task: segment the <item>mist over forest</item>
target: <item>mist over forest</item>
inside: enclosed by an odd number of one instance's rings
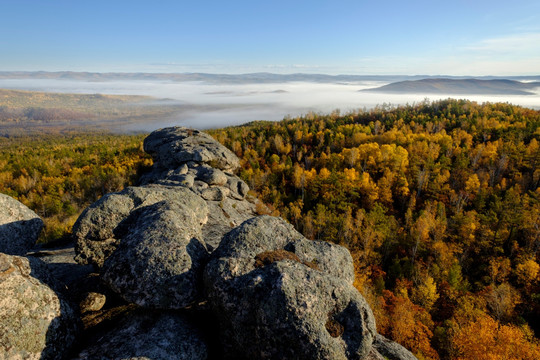
[[[174,81],[161,79],[155,76],[148,79],[129,79],[93,80],[72,78],[64,79],[52,78],[0,78],[0,88],[50,92],[82,94],[143,95],[166,100],[148,104],[157,106],[174,105],[176,109],[173,114],[136,122],[119,124],[109,123],[113,130],[124,132],[141,131],[150,131],[163,127],[177,125],[204,129],[236,125],[257,120],[277,121],[289,116],[294,117],[312,112],[319,113],[328,113],[339,109],[343,113],[363,109],[370,109],[378,105],[401,105],[418,103],[427,99],[466,98],[479,103],[490,102],[506,102],[536,109],[540,109],[540,93],[538,87],[533,95],[496,95],[464,94],[388,93],[367,92],[361,91],[386,85],[397,79],[386,77],[371,77],[363,79],[342,77],[338,83],[335,77],[321,78],[297,77],[290,79],[278,77],[269,82],[270,75],[266,74],[265,81],[259,80],[245,81]],[[305,78],[310,81],[297,81]]]

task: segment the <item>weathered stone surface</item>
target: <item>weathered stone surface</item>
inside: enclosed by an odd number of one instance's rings
[[[365,360],[388,360],[380,354],[377,350],[372,347],[371,351],[370,352]]]
[[[204,280],[211,306],[221,322],[223,340],[228,358],[287,359],[363,359],[369,354],[375,331],[374,317],[363,297],[352,285],[353,277],[352,260],[347,250],[336,245],[307,240],[282,219],[266,216],[262,216],[247,221],[227,234],[222,241],[206,268]]]
[[[203,199],[211,201],[221,201],[225,200],[230,193],[230,191],[228,188],[218,187],[208,187],[210,188],[203,189],[200,191],[200,195]]]
[[[43,227],[43,222],[36,213],[15,199],[5,194],[0,194],[0,252],[13,255],[25,255],[36,242],[39,235]]]
[[[210,136],[200,131],[181,127],[169,127],[152,132],[144,141],[144,150],[152,156],[157,167],[172,169],[190,161],[207,163],[216,168],[224,170],[235,170],[240,166],[239,161],[236,155],[215,140]]]
[[[110,287],[127,301],[149,308],[174,309],[184,308],[194,302],[198,297],[203,268],[207,261],[208,253],[204,243],[201,239],[201,214],[194,212],[185,204],[163,201],[137,210],[126,220],[125,227],[128,229],[114,253],[106,259],[102,269],[102,278]]]
[[[210,252],[217,248],[223,236],[235,227],[243,223],[243,222],[256,216],[255,208],[255,204],[248,201],[240,201],[229,198],[226,198],[221,201],[207,201],[208,211],[208,222],[202,226],[203,238]]]
[[[135,359],[140,360],[176,359],[181,360],[202,360],[207,359],[208,355],[207,347],[196,329],[184,318],[178,315],[170,313],[150,313],[146,312],[133,315],[125,319],[95,342],[82,351],[76,359],[131,360]]]
[[[218,169],[213,168],[208,166],[201,166],[197,168],[197,179],[202,181],[210,185],[216,185],[221,186],[227,184],[228,179],[224,172]]]
[[[106,195],[86,209],[77,220],[73,228],[73,232],[75,239],[76,260],[81,264],[93,264],[100,268],[105,260],[115,251],[120,241],[124,227],[120,226],[122,221],[126,219],[133,210],[165,200],[169,202],[183,205],[204,223],[207,218],[207,205],[202,199],[187,188],[179,187],[170,187],[158,185],[150,185],[139,187],[129,187],[119,192]]]
[[[106,302],[106,297],[104,294],[93,292],[88,292],[79,305],[80,311],[81,313],[92,312],[98,311],[102,309]]]
[[[373,347],[382,355],[386,358],[390,360],[418,360],[411,352],[401,345],[388,339],[378,333],[375,338],[373,343]]]
[[[263,252],[283,249],[296,254],[301,261],[315,263],[322,272],[339,278],[351,284],[354,280],[354,270],[352,258],[348,250],[343,247],[323,241],[312,241],[307,239],[284,220],[278,217],[266,216],[259,216],[246,221],[226,235],[213,257],[241,259],[240,264],[245,268],[237,270],[246,272],[251,271],[257,255]]]
[[[73,343],[79,328],[76,316],[72,308],[63,298],[55,281],[50,275],[44,264],[38,259],[7,255],[0,253],[0,359],[60,359],[69,349]]]
[[[231,191],[231,194],[233,198],[240,200],[244,199],[247,195],[249,191],[249,188],[247,184],[239,178],[235,176],[233,176],[227,175],[227,185]]]

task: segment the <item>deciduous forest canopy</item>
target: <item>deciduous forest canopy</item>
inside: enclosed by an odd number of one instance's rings
[[[356,270],[356,285],[368,299],[376,315],[378,331],[411,349],[419,358],[434,359],[514,358],[539,359],[540,289],[539,275],[540,223],[540,112],[504,103],[480,103],[449,99],[406,106],[379,106],[372,110],[341,114],[337,111],[327,115],[313,113],[279,122],[260,122],[209,131],[214,137],[236,153],[242,161],[241,176],[276,215],[281,215],[309,238],[331,241],[346,246],[353,254]],[[36,137],[20,136],[0,137],[0,191],[15,197],[36,211],[47,223],[41,242],[52,242],[69,238],[70,227],[82,209],[104,194],[134,183],[152,161],[142,150],[143,135],[119,135],[92,132],[83,134],[68,133]]]

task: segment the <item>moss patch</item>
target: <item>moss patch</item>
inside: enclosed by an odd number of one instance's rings
[[[331,336],[335,338],[341,336],[344,332],[344,326],[334,319],[332,315],[330,315],[328,320],[325,325],[326,329]]]

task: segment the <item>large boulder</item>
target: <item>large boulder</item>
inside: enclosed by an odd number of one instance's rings
[[[376,333],[373,314],[363,297],[352,285],[354,274],[351,256],[347,250],[339,246],[327,243],[307,240],[282,219],[268,216],[262,216],[247,221],[227,234],[222,241],[205,270],[204,280],[210,303],[221,324],[222,339],[226,354],[229,358],[264,359],[364,359],[370,352],[373,339]]]
[[[196,329],[182,316],[170,313],[151,313],[145,312],[132,315],[122,321],[109,331],[103,334],[79,354],[77,359],[129,360],[133,359],[142,360],[174,359],[181,360],[202,360],[207,359],[208,355],[207,347]]]
[[[127,230],[118,247],[111,256],[105,260],[102,270],[102,277],[106,284],[126,300],[144,307],[167,309],[181,309],[191,304],[198,298],[203,268],[207,261],[208,253],[205,245],[201,238],[201,216],[183,204],[164,201],[135,210],[124,224]]]
[[[103,265],[104,261],[115,251],[126,228],[120,225],[133,211],[162,201],[166,201],[180,205],[194,217],[200,219],[201,224],[206,223],[208,210],[205,201],[187,188],[179,187],[171,187],[156,185],[129,187],[119,192],[106,195],[83,211],[73,227],[73,234],[75,241],[76,261],[81,264],[92,264],[99,268]]]
[[[0,194],[0,252],[13,255],[25,255],[36,242],[39,235],[43,227],[43,222],[36,213],[20,202],[9,196],[4,194]]]
[[[144,150],[152,156],[156,165],[162,168],[172,169],[182,165],[190,161],[202,163],[206,163],[217,169],[233,171],[237,169],[240,165],[238,157],[228,149],[215,140],[209,135],[198,130],[191,129],[180,127],[169,127],[152,132],[144,141]]]
[[[64,299],[60,292],[60,287],[50,275],[44,264],[38,259],[7,255],[0,253],[0,359],[58,359],[63,357],[73,343],[79,328],[77,318],[73,309]]]

